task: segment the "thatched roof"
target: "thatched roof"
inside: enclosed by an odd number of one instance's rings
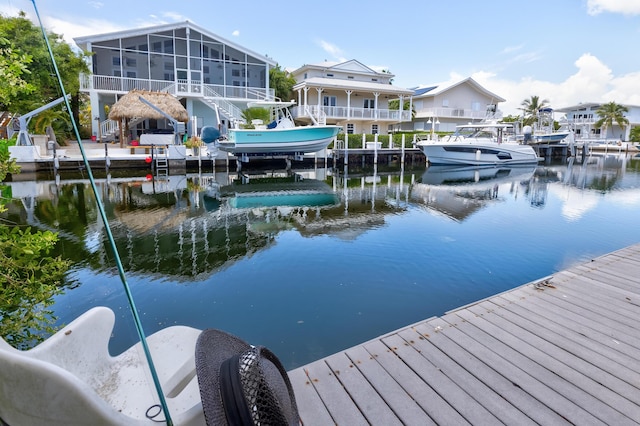
[[[165,118],[163,115],[138,99],[141,96],[158,108],[178,121],[187,123],[189,119],[188,113],[176,97],[166,92],[156,92],[140,90],[132,90],[117,101],[112,107],[109,113],[109,119],[116,120],[124,118],[135,118],[133,117],[160,119]]]

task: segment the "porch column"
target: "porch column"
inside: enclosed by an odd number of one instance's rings
[[[304,115],[307,116],[308,114],[308,93],[309,89],[308,87],[304,87]]]
[[[345,90],[345,91],[347,95],[347,110],[346,119],[349,120],[350,118],[350,102],[351,94],[354,92],[351,90]]]
[[[376,92],[373,92],[374,98],[374,118],[377,122],[378,116],[378,100],[380,93]]]
[[[316,88],[318,100],[317,104],[318,110],[319,111],[320,111],[321,103],[321,93],[322,93],[324,89],[322,88]]]
[[[409,120],[407,121],[412,121],[412,96],[408,97],[410,98],[409,111],[408,109],[409,115]]]

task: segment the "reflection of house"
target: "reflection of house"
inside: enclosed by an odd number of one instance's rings
[[[640,125],[640,106],[624,105],[630,110],[624,115],[629,121],[629,125],[623,129],[614,121],[613,126],[607,128],[605,133],[602,128],[596,128],[595,124],[600,118],[596,112],[601,107],[602,103],[582,103],[577,105],[565,107],[566,108],[555,109],[556,112],[562,112],[566,114],[565,118],[561,121],[566,121],[569,126],[575,131],[576,139],[612,139],[624,141],[628,141],[631,128]]]
[[[134,89],[169,92],[181,99],[191,117],[197,117],[197,126],[217,125],[214,107],[218,107],[226,120],[236,120],[241,118],[241,110],[245,108],[248,101],[273,97],[273,90],[269,88],[269,69],[276,65],[274,61],[222,38],[190,22],[184,22],[76,38],[77,45],[91,54],[90,65],[93,75],[81,75],[81,90],[89,93],[94,116],[93,133],[108,138],[114,130],[114,124],[107,120],[105,108],[115,103],[118,97]],[[155,127],[156,123],[146,120],[138,126]],[[98,119],[102,124],[98,130]]]
[[[375,133],[386,134],[392,125],[411,120],[410,107],[405,106],[405,101],[410,101],[412,91],[391,85],[393,74],[382,72],[377,72],[355,60],[340,63],[327,62],[313,65],[305,65],[291,73],[298,83],[293,87],[298,97],[296,101],[298,105],[292,112],[295,119],[300,122],[309,123],[315,121],[341,125],[346,133]],[[389,107],[389,100],[400,100],[399,105],[405,108],[401,111],[397,106],[393,109]]]
[[[432,129],[436,131],[454,132],[456,126],[484,119],[487,115],[487,107],[506,100],[487,90],[470,77],[451,85],[436,85],[415,89],[413,97],[413,107],[416,116],[410,126],[403,124],[401,130],[429,131]]]

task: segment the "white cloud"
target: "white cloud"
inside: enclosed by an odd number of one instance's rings
[[[105,4],[99,1],[90,1],[88,4],[96,9],[101,9],[104,5]]]
[[[508,46],[503,49],[501,53],[504,54],[509,54],[523,49],[524,47],[524,45],[522,43],[521,45],[515,46]]]
[[[604,12],[617,13],[621,13],[627,15],[636,15],[640,14],[640,0],[587,0],[587,12],[591,15],[597,15]]]
[[[505,98],[506,102],[500,104],[501,109],[505,115],[521,115],[520,107],[523,100],[536,96],[548,100],[551,107],[558,108],[574,105],[584,102],[615,102],[625,104],[640,105],[640,71],[621,76],[614,76],[613,71],[593,55],[585,52],[575,63],[577,71],[560,83],[555,83],[533,79],[528,76],[517,81],[499,79],[495,73],[481,72],[472,74],[473,78],[488,90]]]
[[[343,56],[343,51],[337,46],[323,40],[318,40],[317,43],[323,50],[331,55],[335,59],[339,62],[344,62],[348,60]]]
[[[234,30],[232,33],[232,34],[234,37],[238,37],[240,35],[240,31],[238,30]]]

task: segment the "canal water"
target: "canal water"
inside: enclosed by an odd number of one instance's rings
[[[218,328],[274,350],[289,370],[396,329],[498,293],[640,241],[640,158],[629,155],[615,156],[593,155],[586,159],[527,167],[482,169],[434,167],[309,168],[292,171],[248,168],[243,174],[221,169],[155,178],[145,172],[123,175],[93,171],[146,334],[177,324],[200,328]],[[56,297],[52,308],[58,325],[66,324],[92,306],[108,306],[117,314],[110,350],[116,354],[138,341],[129,308],[86,175],[80,172],[58,176],[21,176],[9,183],[14,200],[3,220],[60,233],[59,254],[74,261],[64,292]]]

